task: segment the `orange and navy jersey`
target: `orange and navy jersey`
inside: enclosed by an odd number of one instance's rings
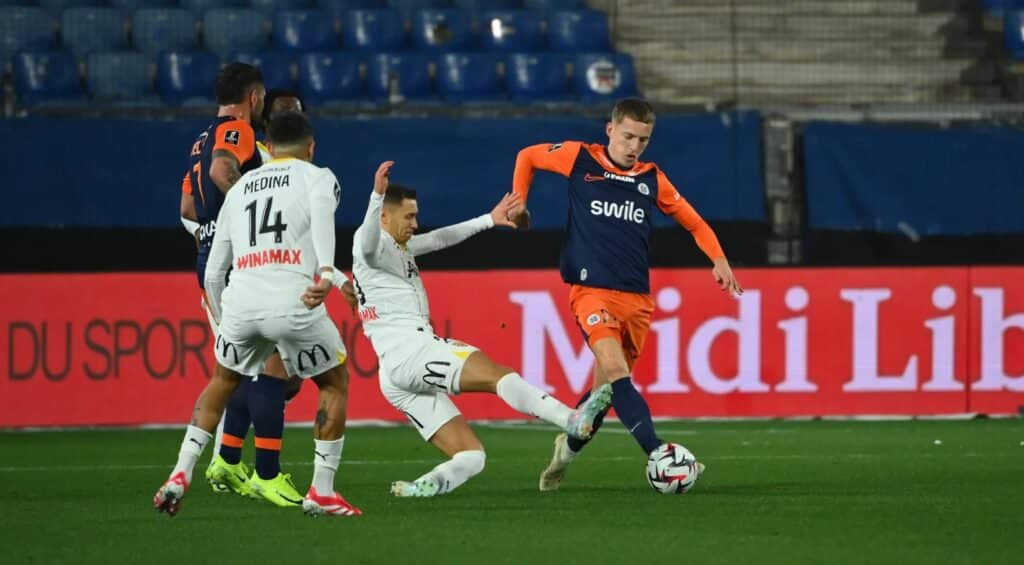
[[[193,195],[197,218],[200,227],[198,232],[199,246],[197,261],[197,273],[202,287],[206,260],[216,231],[216,220],[225,196],[209,176],[214,151],[223,150],[233,154],[239,163],[239,170],[243,174],[262,165],[261,156],[257,150],[255,133],[249,122],[230,116],[218,117],[205,131],[198,136],[192,147],[189,157],[189,168],[184,178],[182,188],[183,192]]]
[[[652,214],[656,209],[671,217],[692,233],[702,251],[711,259],[725,257],[714,232],[654,163],[637,162],[630,170],[623,170],[614,164],[603,145],[568,141],[562,143],[533,145],[521,151],[517,158],[512,188],[526,202],[534,171],[538,169],[556,173],[568,178],[569,208],[567,231],[561,251],[561,273],[564,281],[571,284],[641,293],[649,293],[649,247]]]

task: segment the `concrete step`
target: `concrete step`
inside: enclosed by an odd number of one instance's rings
[[[906,85],[836,85],[812,86],[776,85],[772,86],[740,85],[734,88],[688,86],[684,88],[676,87],[651,88],[644,91],[644,95],[653,100],[668,100],[681,104],[703,104],[733,101],[745,106],[838,104],[842,105],[867,104],[882,102],[904,103],[996,102],[1002,100],[999,87],[970,87],[954,84],[910,86]]]
[[[834,17],[810,15],[770,15],[732,18],[728,16],[687,17],[675,8],[670,8],[664,13],[647,13],[618,18],[614,30],[618,45],[661,37],[701,39],[734,36],[762,39],[767,38],[791,39],[795,41],[818,40],[859,40],[866,41],[919,38],[923,39],[962,35],[976,32],[976,27],[965,17],[945,14],[898,17],[878,16]]]
[[[799,63],[783,63],[767,61],[741,61],[734,65],[730,62],[688,62],[636,56],[638,76],[642,85],[676,84],[680,86],[701,85],[730,85],[736,82],[747,85],[830,85],[835,84],[858,85],[926,85],[940,83],[975,82],[992,82],[995,78],[994,65],[979,65],[975,60],[947,60],[910,64],[872,61],[860,63],[809,62]]]
[[[791,39],[776,38],[756,39],[751,37],[729,38],[699,38],[677,37],[664,40],[653,40],[639,44],[621,43],[629,46],[627,50],[645,57],[670,58],[674,60],[698,62],[731,61],[735,59],[742,61],[767,61],[788,62],[894,60],[909,61],[925,60],[938,61],[948,55],[960,58],[978,58],[984,56],[989,47],[984,41],[969,41],[950,46],[944,39],[930,38],[923,40],[901,40],[882,42],[869,42],[845,39],[830,41],[795,41]]]

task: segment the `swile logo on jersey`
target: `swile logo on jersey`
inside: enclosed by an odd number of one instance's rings
[[[646,212],[643,208],[637,207],[636,203],[632,201],[624,203],[617,203],[598,200],[593,200],[590,204],[590,210],[592,215],[618,219],[633,222],[639,224],[643,224],[646,218]]]

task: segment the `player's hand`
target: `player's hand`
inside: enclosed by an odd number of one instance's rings
[[[514,210],[521,207],[520,197],[514,193],[506,193],[503,197],[491,212],[492,219],[495,226],[500,226],[516,228],[516,224],[510,219],[510,213]]]
[[[333,285],[329,279],[321,278],[313,285],[307,287],[306,291],[302,296],[302,300],[307,309],[311,310],[323,303]]]
[[[353,315],[357,314],[358,306],[358,300],[351,280],[347,280],[341,287],[340,290],[345,300],[348,304]]]
[[[395,161],[384,161],[379,166],[375,174],[374,181],[374,192],[381,195],[384,194],[389,184],[389,179],[390,171]]]
[[[734,275],[728,262],[725,258],[714,259],[713,275],[715,280],[719,285],[722,291],[728,291],[738,296],[743,294],[743,290],[740,286]]]
[[[517,229],[529,229],[530,225],[530,214],[524,203],[520,203],[517,207],[512,209],[508,214],[509,219]]]

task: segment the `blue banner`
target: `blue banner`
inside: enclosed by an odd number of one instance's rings
[[[903,127],[854,125],[830,123],[809,123],[803,129],[808,220],[810,228],[907,233],[911,237],[934,235],[965,235],[1024,231],[1024,131],[1008,128],[970,128],[943,130]]]
[[[0,121],[0,135],[5,141],[2,169],[8,205],[0,212],[0,226],[177,227],[180,189],[193,139],[209,124],[209,120],[118,120],[27,118]],[[505,191],[510,191],[516,152],[531,144],[569,140],[606,143],[605,121],[578,118],[532,119],[378,119],[316,120],[316,164],[330,167],[342,183],[342,201],[338,214],[339,225],[355,226],[361,221],[377,165],[384,160],[396,160],[392,179],[419,191],[422,225],[435,226],[456,222],[489,211]],[[642,160],[657,162],[681,192],[708,219],[765,221],[761,158],[760,116],[752,112],[659,118],[651,145]],[[567,206],[564,180],[548,173],[538,173],[529,197],[536,229],[559,229],[565,225]],[[671,225],[673,221],[659,216],[658,225]]]

